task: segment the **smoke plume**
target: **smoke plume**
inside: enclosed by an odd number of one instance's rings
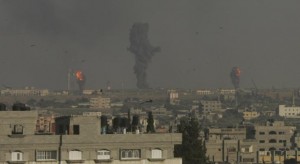
[[[233,67],[231,72],[230,75],[232,82],[233,85],[235,89],[238,89],[239,88],[240,78],[240,72],[241,72],[239,68],[240,67]]]
[[[134,73],[136,74],[137,82],[137,87],[140,89],[145,89],[149,88],[149,86],[147,82],[147,75],[146,71],[148,67],[148,63],[149,63],[156,52],[160,52],[160,47],[153,47],[150,43],[148,39],[148,33],[149,27],[148,23],[134,23],[130,31],[130,35],[129,38],[130,42],[130,46],[127,50],[134,54],[135,58]]]

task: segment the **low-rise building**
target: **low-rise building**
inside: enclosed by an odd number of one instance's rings
[[[110,102],[111,104],[111,99],[107,97],[97,96],[99,97],[96,97],[90,98],[90,108],[95,108],[106,109],[110,109],[111,107]]]
[[[258,117],[261,115],[256,111],[244,111],[243,114],[243,118],[246,120],[250,120]]]
[[[88,114],[83,116],[65,116],[56,118],[57,128],[56,135],[36,135],[35,131],[37,116],[37,111],[0,111],[0,160],[0,164],[14,163],[21,164],[42,164],[46,163],[53,164],[68,164],[72,163],[91,164],[109,163],[114,164],[142,164],[146,163],[177,164],[182,164],[182,158],[174,158],[174,145],[181,144],[182,139],[180,133],[148,134],[106,134],[104,135],[100,133],[101,122],[98,115],[92,115]]]
[[[226,162],[231,163],[252,163],[256,162],[256,141],[254,140],[247,140],[246,137],[246,128],[222,128],[224,129],[216,128],[210,128],[208,132],[208,134],[206,134],[206,142],[205,140],[207,151],[207,155],[210,161],[212,161],[216,163],[222,163]]]
[[[300,107],[298,106],[291,106],[279,105],[279,116],[281,116],[287,118],[300,118]]]

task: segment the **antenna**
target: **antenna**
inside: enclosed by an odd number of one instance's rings
[[[295,98],[294,93],[293,91],[292,100],[292,105],[294,108],[295,104]]]
[[[71,77],[71,70],[69,67],[67,77],[67,87],[68,91],[70,91],[70,87],[71,83],[70,85]]]

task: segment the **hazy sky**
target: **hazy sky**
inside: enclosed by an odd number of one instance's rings
[[[217,0],[112,0],[0,0],[0,84],[15,87],[34,86],[39,88],[62,89],[67,89],[67,73],[69,68],[83,70],[87,78],[86,88],[105,88],[108,80],[113,88],[121,88],[122,84],[126,88],[136,88],[136,79],[133,71],[134,57],[127,49],[129,45],[129,31],[134,22],[145,22],[149,24],[149,39],[152,46],[161,46],[161,51],[153,57],[148,69],[148,82],[153,89],[158,87],[173,88],[206,88],[233,87],[229,75],[232,67],[237,66],[241,68],[241,76],[240,87],[245,88],[253,87],[252,78],[258,88],[283,87],[300,87],[300,18],[300,0]]]

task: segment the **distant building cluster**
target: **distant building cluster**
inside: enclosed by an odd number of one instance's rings
[[[210,160],[216,163],[228,162],[229,163],[282,163],[287,159],[294,158],[300,162],[300,155],[298,151],[297,146],[300,140],[298,135],[295,135],[296,127],[292,126],[286,126],[283,121],[278,121],[272,122],[268,121],[263,125],[248,125],[230,128],[209,128],[205,138],[206,147],[207,149],[207,154]]]
[[[45,96],[49,95],[49,90],[47,89],[37,89],[33,87],[26,87],[23,89],[12,89],[8,88],[0,90],[0,95],[3,96]]]

